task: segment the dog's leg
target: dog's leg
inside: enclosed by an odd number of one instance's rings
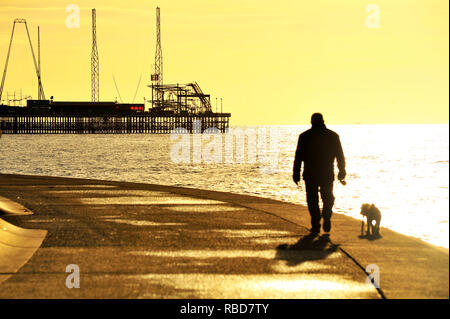
[[[380,220],[378,220],[380,219],[376,220],[376,224],[375,229],[376,233],[374,234],[379,235],[380,235],[380,231],[379,233],[380,227]]]
[[[368,216],[367,219],[367,230],[366,235],[370,235],[371,220],[369,220]]]
[[[364,236],[364,217],[362,218],[361,231],[361,236]]]

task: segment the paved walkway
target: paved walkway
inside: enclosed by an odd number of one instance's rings
[[[448,252],[384,229],[382,239],[375,241],[359,240],[360,222],[341,215],[334,215],[335,224],[330,242],[322,237],[307,238],[308,214],[304,207],[255,197],[167,186],[74,179],[9,175],[0,175],[0,195],[23,205],[35,214],[29,215],[6,214],[0,217],[6,222],[24,229],[39,229],[48,231],[42,243],[25,265],[17,264],[16,269],[3,269],[0,262],[0,298],[380,298],[383,292],[389,298],[448,298]],[[381,291],[366,282],[365,266],[376,263],[379,267]],[[68,289],[66,285],[67,265],[78,265],[80,272],[80,288]],[[7,231],[0,232],[0,245],[20,248],[21,243],[11,243],[5,235]]]

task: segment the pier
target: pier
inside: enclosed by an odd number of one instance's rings
[[[162,116],[156,116],[147,114],[128,116],[49,116],[0,116],[0,129],[3,134],[166,134],[171,133],[175,129],[181,128],[190,133],[200,133],[209,128],[214,128],[222,133],[226,132],[229,127],[229,119],[231,115],[228,113],[215,113],[207,115],[194,115],[178,116],[174,115]]]
[[[99,62],[97,48],[96,25],[96,9],[92,9],[92,43],[91,66],[91,101],[55,101],[52,95],[49,99],[45,98],[41,77],[39,29],[38,27],[38,59],[36,60],[27,24],[25,19],[14,19],[13,26],[5,66],[0,86],[0,131],[5,134],[161,134],[167,134],[178,128],[178,133],[202,133],[207,129],[213,129],[208,132],[219,132],[223,133],[228,130],[231,113],[224,113],[222,99],[220,97],[220,111],[219,113],[216,97],[216,109],[214,113],[211,103],[211,95],[204,92],[197,82],[182,84],[168,84],[163,82],[163,64],[161,42],[160,7],[156,11],[157,33],[155,59],[155,69],[151,77],[151,85],[147,85],[151,90],[151,99],[144,98],[144,103],[134,103],[136,93],[131,103],[123,102],[116,84],[116,89],[120,101],[105,101],[99,99]],[[25,24],[38,82],[38,98],[34,99],[30,96],[18,99],[14,96],[12,106],[8,95],[7,104],[3,104],[2,96],[16,24]],[[145,101],[151,104],[146,106]]]

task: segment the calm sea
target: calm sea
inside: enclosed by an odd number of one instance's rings
[[[0,140],[0,173],[11,173],[59,176],[142,182],[216,190],[255,195],[290,202],[305,204],[304,186],[298,187],[291,180],[293,159],[298,136],[308,126],[266,126],[247,129],[264,131],[276,141],[266,150],[273,155],[271,169],[262,171],[260,158],[256,156],[256,162],[250,160],[214,163],[175,163],[172,150],[182,142],[167,135],[4,135]],[[335,212],[360,219],[359,209],[362,203],[374,203],[382,211],[382,226],[420,238],[427,242],[449,248],[449,124],[439,125],[354,125],[328,126],[340,135],[347,162],[347,186],[335,183]],[[209,139],[204,137],[203,145],[208,145]]]

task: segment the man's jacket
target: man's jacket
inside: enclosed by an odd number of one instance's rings
[[[336,157],[339,171],[345,175],[345,160],[342,148],[338,134],[326,128],[325,124],[318,126],[314,126],[310,129],[300,134],[296,151],[293,170],[293,176],[299,180],[302,163],[304,162],[303,179],[313,181],[320,183],[332,182],[334,179],[334,160]]]

